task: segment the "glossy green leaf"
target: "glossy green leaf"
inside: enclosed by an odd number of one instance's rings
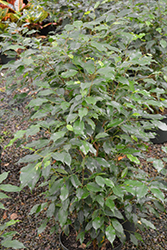
[[[124,234],[124,230],[122,225],[116,218],[112,218],[111,221],[114,228],[114,229],[122,234]]]
[[[50,136],[50,140],[56,141],[57,140],[64,137],[64,136],[66,132],[64,131],[58,131],[60,132],[53,133],[51,137]]]
[[[136,164],[140,164],[140,162],[138,158],[130,154],[125,155],[127,156],[130,161],[136,163]]]
[[[71,159],[72,161],[70,154],[65,152],[60,152],[62,153],[56,152],[54,153],[52,153],[52,157],[57,161],[62,161],[60,162],[65,163],[69,166],[71,165]]]
[[[39,98],[38,96],[38,98],[31,100],[29,104],[26,106],[29,107],[40,106],[44,103],[48,102],[48,99],[44,98]]]
[[[22,189],[21,188],[10,184],[1,184],[0,186],[0,190],[2,190],[8,192],[18,192]]]
[[[104,197],[101,195],[96,195],[95,201],[96,200],[102,208],[104,205]]]
[[[138,244],[138,238],[137,240],[136,235],[130,234],[130,239],[133,243],[133,244],[137,246]]]
[[[73,127],[72,126],[68,124],[66,127],[69,131],[73,131]]]
[[[114,194],[119,197],[123,199],[124,193],[122,189],[118,186],[114,186],[113,189]]]
[[[31,125],[29,129],[27,129],[26,134],[27,137],[30,136],[37,134],[39,131],[40,130],[39,125],[32,125],[32,127]]]
[[[5,180],[7,177],[9,173],[9,171],[7,172],[3,172],[5,173],[0,174],[0,183],[4,181],[2,180]]]
[[[69,190],[67,188],[65,184],[62,188],[61,186],[61,193],[60,197],[61,201],[63,201],[67,199],[69,194]]]
[[[163,202],[165,197],[164,193],[159,189],[157,188],[150,188],[151,191],[155,197],[156,197]]]
[[[67,210],[63,210],[63,208],[60,208],[58,214],[58,218],[61,226],[62,228],[65,224],[67,220],[68,212]]]
[[[77,188],[79,188],[77,187],[81,185],[81,182],[79,180],[77,175],[72,175],[71,177],[71,181],[74,187]]]
[[[162,160],[158,159],[153,159],[153,165],[158,172],[159,174],[161,172],[164,167],[164,164]]]
[[[107,206],[112,210],[114,210],[115,206],[115,204],[112,198],[110,197],[108,197],[105,202],[106,207]]]
[[[66,78],[75,76],[78,72],[76,70],[70,69],[67,71],[62,73],[61,76],[61,77]]]
[[[115,119],[108,124],[107,127],[107,128],[111,128],[119,125],[123,122],[123,119],[119,118],[117,119]]]
[[[51,186],[50,184],[50,188],[49,191],[50,195],[55,194],[53,193],[57,192],[57,190],[61,188],[63,183],[63,179],[59,179],[55,181],[54,182]]]
[[[95,105],[98,100],[97,98],[91,96],[87,96],[85,99],[85,101],[89,104]]]
[[[160,46],[161,44],[162,48],[165,48],[167,46],[167,42],[163,39],[160,40]]]
[[[1,242],[2,246],[9,248],[15,249],[19,249],[24,248],[25,250],[25,246],[22,244],[24,243],[22,243],[17,240],[4,240]]]
[[[138,188],[137,191],[137,195],[138,199],[139,199],[143,197],[145,197],[145,196],[148,192],[148,187],[144,184]]]
[[[104,178],[105,184],[110,187],[113,188],[115,186],[112,180],[107,178]]]
[[[149,221],[143,218],[141,218],[141,222],[145,225],[147,225],[145,226],[151,228],[155,230],[156,229],[154,225]]]
[[[94,154],[95,156],[96,154],[96,150],[91,143],[84,141],[82,141],[82,147],[81,145],[80,149],[85,155],[89,154],[87,153],[90,152]]]
[[[115,230],[110,224],[106,229],[105,233],[107,238],[110,242],[112,244],[115,239],[116,235]]]
[[[98,187],[100,186],[95,183],[92,182],[87,184],[87,189],[90,191],[94,192],[98,192],[102,190],[101,187]]]
[[[6,198],[10,199],[11,197],[8,196],[4,193],[0,192],[0,199],[6,199]]]
[[[78,135],[82,135],[84,132],[84,122],[82,121],[76,120],[78,121],[75,121],[73,125],[73,129],[74,133]]]
[[[96,176],[95,181],[96,179],[96,182],[99,186],[104,187],[105,185],[105,179],[104,178],[100,176]]]
[[[86,108],[80,108],[78,113],[79,113],[80,120],[82,120],[82,118],[86,116],[88,113],[88,109]]]
[[[127,167],[122,171],[121,176],[121,178],[125,178],[127,176],[128,172],[128,167]]]
[[[0,209],[6,209],[2,203],[0,201]]]
[[[43,222],[38,229],[38,235],[42,233],[45,229],[47,225],[48,221],[48,219],[44,219],[46,220],[43,220]]]
[[[95,230],[99,229],[104,222],[104,219],[101,217],[97,217],[92,221],[92,225]]]
[[[99,139],[104,138],[109,136],[107,133],[103,132],[98,134],[97,134],[95,138],[95,139]]]

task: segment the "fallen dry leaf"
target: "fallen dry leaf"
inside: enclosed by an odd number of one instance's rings
[[[18,217],[16,213],[14,213],[10,215],[10,219],[14,220],[15,219],[19,218]]]
[[[79,248],[86,249],[86,244],[82,243],[79,247]]]
[[[7,217],[6,210],[3,215],[3,219],[6,219]]]

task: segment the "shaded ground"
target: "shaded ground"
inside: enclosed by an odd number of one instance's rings
[[[44,198],[37,195],[41,193],[42,188],[35,188],[31,194],[29,188],[24,188],[24,190],[19,193],[11,193],[12,199],[7,199],[3,201],[4,205],[9,209],[5,211],[0,211],[1,219],[2,223],[12,218],[21,220],[17,225],[13,226],[12,230],[16,230],[19,234],[14,237],[22,242],[30,250],[36,249],[41,250],[60,250],[59,237],[54,233],[50,235],[50,231],[55,222],[51,221],[46,230],[42,233],[38,235],[37,228],[45,216],[43,212],[37,217],[28,214],[32,207],[37,204],[44,202]],[[5,86],[0,75],[0,145],[5,146],[13,136],[13,133],[20,129],[24,129],[29,125],[24,119],[28,114],[23,105],[13,106],[12,101],[13,95],[7,96],[5,92]],[[138,248],[131,243],[126,243],[122,250],[134,249],[147,250],[167,250],[167,213],[161,213],[158,219],[150,215],[153,224],[157,227],[157,231],[151,229],[141,233],[143,237],[144,243],[140,242]],[[18,164],[17,161],[28,152],[28,151],[15,147],[15,145],[3,151],[2,156],[2,171],[11,171],[6,182],[12,184],[19,186],[19,172],[23,164]],[[148,157],[156,156],[157,159],[161,159],[166,156],[158,144],[152,145],[150,144],[148,153]],[[152,172],[153,176],[155,171],[151,163],[148,163],[143,160],[142,164],[146,171]],[[24,115],[20,118],[19,111],[21,108]],[[16,114],[13,114],[13,107],[15,110]],[[166,142],[163,146],[167,146]]]

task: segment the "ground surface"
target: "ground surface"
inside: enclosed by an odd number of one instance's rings
[[[11,193],[12,199],[3,200],[4,206],[9,209],[0,212],[1,218],[1,223],[2,223],[11,219],[18,219],[21,221],[15,226],[12,229],[16,230],[19,234],[14,237],[22,242],[29,250],[53,250],[51,249],[57,250],[61,249],[59,243],[59,236],[55,234],[49,234],[51,227],[55,224],[51,222],[43,233],[39,234],[37,232],[37,227],[41,224],[41,220],[45,217],[43,213],[37,218],[28,214],[33,206],[42,202],[44,198],[37,195],[42,191],[36,188],[31,192],[30,192],[29,188],[25,188],[20,194],[16,193]],[[20,129],[25,129],[28,125],[27,121],[22,119],[28,115],[26,110],[24,110],[24,105],[16,106],[12,105],[12,98],[14,94],[7,96],[5,92],[5,84],[0,74],[0,145],[5,146],[13,137],[13,133]],[[127,242],[123,249],[124,250],[132,249],[149,250],[167,250],[167,213],[161,213],[159,218],[150,215],[153,224],[157,227],[157,231],[153,230],[147,230],[142,233],[143,239],[143,243],[139,243],[138,248],[132,244]],[[2,172],[7,171],[11,171],[6,182],[12,184],[19,186],[19,171],[23,165],[17,163],[18,159],[25,155],[28,151],[15,147],[15,145],[4,150],[2,154]],[[161,159],[166,156],[158,144],[153,145],[149,145],[148,157],[154,156],[158,159]],[[143,167],[147,171],[154,173],[153,166],[143,161]],[[20,118],[19,113],[20,108],[23,112],[23,114]],[[167,147],[167,142],[163,144]],[[14,115],[13,107],[16,113]]]

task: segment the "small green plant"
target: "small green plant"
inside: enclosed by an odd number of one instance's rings
[[[48,202],[36,205],[30,213],[38,213],[45,209],[48,220],[44,221],[38,231],[44,230],[50,218],[55,217],[55,226],[53,230],[58,230],[59,226],[67,233],[72,223],[77,233],[77,238],[82,243],[86,233],[90,234],[93,250],[101,248],[105,239],[112,244],[117,236],[122,242],[126,241],[123,227],[120,221],[123,217],[122,212],[123,210],[129,221],[133,222],[139,229],[143,230],[148,227],[156,229],[149,219],[150,212],[158,216],[158,210],[165,211],[164,205],[166,201],[164,193],[167,187],[161,183],[167,173],[164,162],[155,158],[145,160],[152,162],[157,174],[153,177],[143,169],[141,159],[145,157],[147,147],[145,143],[154,137],[154,133],[148,133],[144,131],[158,127],[166,130],[166,125],[160,121],[164,117],[158,112],[167,107],[166,94],[166,54],[162,51],[166,43],[166,30],[161,17],[159,2],[151,1],[147,4],[140,2],[140,9],[137,1],[128,1],[124,4],[116,1],[109,10],[103,9],[103,5],[96,4],[92,10],[82,14],[90,17],[88,19],[78,20],[66,25],[62,33],[50,36],[49,41],[42,45],[40,39],[29,39],[30,48],[22,53],[19,60],[13,64],[3,66],[15,71],[15,76],[23,75],[23,80],[14,87],[24,88],[29,85],[34,88],[26,94],[32,98],[27,107],[30,112],[30,127],[26,130],[17,132],[9,144],[10,145],[23,136],[27,142],[26,146],[31,153],[18,161],[28,164],[21,169],[20,179],[22,188],[27,185],[33,189],[40,177],[44,177],[43,185],[47,186],[46,198]],[[149,38],[150,30],[154,31],[151,24],[157,17],[159,21],[157,29],[161,37],[157,35],[155,41],[155,47],[159,54],[150,45],[153,37]],[[142,240],[141,235],[136,232],[130,235],[131,241],[137,245],[138,240]],[[10,39],[17,39],[23,47],[27,44],[27,39],[22,39],[18,33]],[[29,137],[40,133],[43,137],[29,142]],[[95,12],[99,6],[104,10],[99,17]],[[149,22],[146,18],[150,13],[150,9],[155,11]],[[135,214],[131,213],[135,203],[138,212]],[[7,83],[8,89],[14,88],[9,79]],[[7,39],[6,50],[10,43]],[[167,13],[167,9],[163,9],[163,14]],[[160,55],[162,64],[158,59]],[[161,149],[166,151],[165,146]]]
[[[17,240],[14,240],[12,239],[17,232],[15,231],[11,231],[5,232],[5,231],[8,227],[12,226],[17,223],[19,223],[19,220],[11,220],[2,224],[0,222],[0,237],[2,238],[0,244],[2,246],[6,248],[10,248],[15,249],[25,248],[23,244]],[[0,189],[1,191],[10,192],[16,192],[20,191],[20,188],[16,186],[9,184],[1,184],[7,177],[9,172],[5,172],[2,174],[0,174]],[[6,199],[10,199],[10,197],[5,194],[6,193],[0,192],[0,200]],[[0,209],[4,210],[8,209],[4,207],[3,203],[0,202]],[[1,220],[2,222],[2,217]]]

